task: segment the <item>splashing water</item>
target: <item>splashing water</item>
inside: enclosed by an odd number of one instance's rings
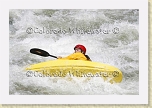
[[[9,93],[12,95],[17,95],[15,94],[24,95],[28,94],[31,95],[35,94],[38,95],[46,94],[54,95],[58,94],[85,95],[89,94],[91,95],[95,94],[104,95],[135,95],[139,94],[139,34],[138,29],[139,11],[130,9],[126,10],[73,10],[68,10],[10,10],[9,15],[9,53],[10,51],[9,60]],[[85,78],[67,77],[63,78],[51,77],[53,78],[45,77],[27,77],[24,68],[30,65],[48,60],[52,60],[55,58],[46,58],[39,56],[30,54],[29,51],[30,49],[35,47],[43,49],[49,52],[50,54],[58,56],[67,56],[73,52],[73,47],[79,43],[85,45],[87,49],[87,53],[93,61],[110,64],[118,68],[122,71],[123,75],[123,81],[119,84],[112,84],[105,82],[100,78],[91,78],[89,81]]]

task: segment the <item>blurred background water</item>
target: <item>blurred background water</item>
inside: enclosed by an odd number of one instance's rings
[[[137,10],[126,9],[98,10],[90,10],[73,9],[65,10],[67,9],[55,10],[48,9],[40,10],[42,9],[34,10],[13,10],[13,9],[9,11],[9,93],[12,95],[54,95],[58,94],[61,95],[63,94],[68,95],[95,95],[93,94],[102,95],[139,95],[139,33],[138,29],[139,23],[139,11]],[[64,78],[32,77],[27,77],[24,69],[29,65],[50,60],[54,60],[54,58],[46,58],[32,54],[28,51],[32,48],[39,48],[48,51],[50,54],[58,56],[67,56],[74,52],[73,47],[77,44],[82,44],[86,46],[87,50],[87,55],[89,55],[92,61],[104,63],[112,65],[118,68],[122,71],[123,75],[123,81],[118,84],[112,84],[105,82],[100,78],[92,78],[88,81],[85,80],[85,78],[72,78],[72,80],[68,80],[68,78]]]

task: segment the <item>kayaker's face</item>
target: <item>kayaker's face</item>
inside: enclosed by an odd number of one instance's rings
[[[75,49],[75,53],[81,53],[81,49],[77,48]]]

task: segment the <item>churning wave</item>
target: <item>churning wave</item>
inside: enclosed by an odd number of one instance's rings
[[[50,94],[48,95],[64,94],[87,95],[85,94],[114,95],[124,95],[129,94],[135,95],[139,94],[139,33],[138,29],[139,23],[139,11],[137,10],[126,9],[110,10],[90,10],[72,9],[68,10],[64,9],[58,10],[53,10],[49,9],[43,10],[40,9],[36,10],[13,10],[13,9],[9,11],[9,74],[9,93],[12,95],[20,94],[18,95],[30,95],[37,94],[35,95]],[[73,47],[79,43],[85,45],[87,49],[87,53],[93,61],[110,64],[118,68],[122,71],[123,75],[123,81],[119,84],[109,84],[108,82],[104,82],[101,78],[91,78],[90,80],[86,80],[86,78],[76,78],[74,77],[70,79],[67,77],[63,78],[33,77],[27,77],[24,69],[29,65],[49,60],[53,60],[55,58],[46,58],[39,56],[30,54],[29,51],[32,48],[40,48],[45,50],[49,52],[50,54],[58,56],[66,56],[73,53]]]

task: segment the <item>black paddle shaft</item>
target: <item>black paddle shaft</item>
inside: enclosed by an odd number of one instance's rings
[[[58,58],[55,56],[51,55],[47,52],[41,49],[36,48],[32,48],[30,51],[30,53],[38,55],[45,57],[52,56],[50,57]]]

